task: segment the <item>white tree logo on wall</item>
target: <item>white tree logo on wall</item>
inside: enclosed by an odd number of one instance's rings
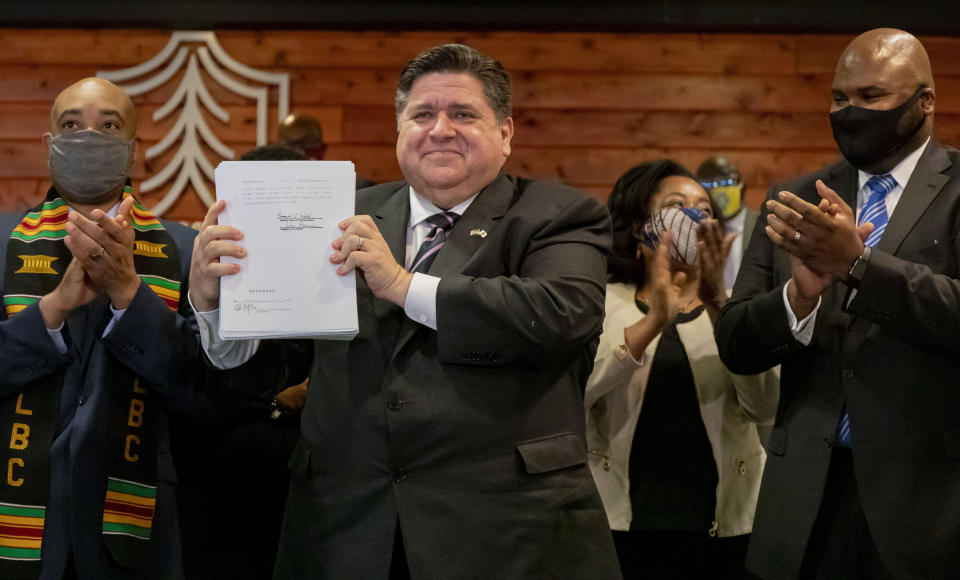
[[[203,149],[204,144],[223,159],[235,159],[235,152],[218,138],[210,128],[203,116],[201,106],[222,123],[229,123],[230,115],[211,95],[200,72],[201,67],[211,78],[231,92],[257,102],[256,142],[258,146],[266,144],[268,137],[268,112],[270,88],[277,87],[278,122],[287,116],[289,104],[289,74],[260,71],[243,64],[228,55],[211,31],[176,31],[162,50],[156,56],[134,67],[111,71],[98,71],[97,76],[115,83],[132,96],[148,93],[165,84],[185,66],[185,71],[175,92],[166,103],[154,112],[152,119],[157,124],[180,108],[180,115],[171,130],[157,143],[145,151],[145,159],[150,160],[161,155],[179,142],[179,149],[163,169],[141,183],[140,191],[145,193],[156,190],[169,181],[175,180],[167,193],[151,210],[159,216],[176,203],[189,183],[207,207],[215,201],[206,183],[214,181],[214,169]]]

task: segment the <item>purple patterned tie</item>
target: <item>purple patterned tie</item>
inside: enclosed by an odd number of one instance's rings
[[[888,222],[888,214],[886,209],[885,196],[897,186],[897,181],[889,174],[872,176],[865,185],[870,189],[871,193],[861,211],[858,221],[858,225],[868,222],[874,223],[874,229],[865,241],[864,246],[873,247],[880,241]],[[836,430],[840,444],[845,447],[852,447],[852,441],[850,419],[845,407]]]
[[[426,273],[443,244],[446,237],[446,232],[452,229],[460,215],[453,212],[446,211],[429,216],[425,221],[431,226],[431,230],[421,245],[410,269],[412,273],[418,272]]]

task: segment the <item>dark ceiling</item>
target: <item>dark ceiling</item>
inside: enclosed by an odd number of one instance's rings
[[[361,0],[346,2],[294,0],[123,0],[0,0],[0,27],[118,27],[178,29],[280,28],[299,29],[431,29],[658,32],[769,32],[854,33],[878,26],[894,26],[921,35],[960,35],[960,6],[955,1],[915,0],[911,2],[795,0],[765,1],[730,0],[588,1],[561,1],[499,0],[450,2],[397,0],[392,2]]]

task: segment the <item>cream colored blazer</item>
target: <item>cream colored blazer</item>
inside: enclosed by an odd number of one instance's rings
[[[719,359],[711,322],[704,313],[693,321],[678,325],[678,333],[689,360],[700,406],[700,412],[712,449],[718,472],[716,511],[711,534],[726,537],[750,533],[766,456],[758,437],[755,423],[773,423],[779,396],[779,366],[760,375],[743,376],[730,373]],[[605,320],[593,370],[586,387],[585,404],[590,467],[602,498],[611,529],[629,531],[633,510],[629,493],[629,458],[635,430],[643,402],[651,365],[660,337],[656,337],[636,361],[624,347],[624,329],[645,317],[635,304],[636,285],[614,283],[607,286]]]

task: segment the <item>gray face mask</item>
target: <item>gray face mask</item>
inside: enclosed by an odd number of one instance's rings
[[[48,152],[48,164],[51,178],[58,188],[64,190],[73,201],[95,203],[108,194],[120,188],[125,182],[134,159],[133,150],[134,140],[118,136],[109,135],[93,130],[82,130],[51,137]]]

